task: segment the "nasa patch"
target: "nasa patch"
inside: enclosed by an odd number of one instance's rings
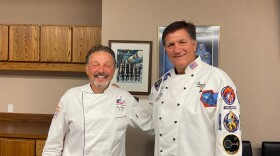
[[[228,86],[224,87],[221,91],[221,95],[222,99],[226,102],[225,103],[230,105],[234,103],[236,96],[234,90],[231,88],[233,87]]]
[[[229,132],[236,132],[234,131],[238,130],[239,126],[239,120],[237,116],[230,110],[228,114],[224,117],[224,121],[223,121],[225,129]]]
[[[205,107],[216,107],[217,103],[217,101],[218,93],[214,93],[214,91],[212,90],[206,90],[202,92],[201,97],[200,99],[204,106]]]
[[[223,143],[223,144],[225,151],[229,154],[236,154],[238,152],[240,145],[240,141],[238,137],[234,135],[228,135],[224,138]]]

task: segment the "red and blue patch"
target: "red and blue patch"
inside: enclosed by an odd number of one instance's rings
[[[126,102],[125,101],[122,97],[121,95],[116,101],[116,107],[120,110],[124,110],[126,106]]]
[[[159,88],[162,81],[162,78],[158,80],[154,85],[155,89],[158,91]]]
[[[227,86],[225,87],[221,90],[221,96],[223,100],[224,100],[226,104],[230,105],[234,103],[236,96],[235,92],[234,91],[232,88],[233,87]]]
[[[212,90],[204,90],[201,95],[201,98],[200,99],[204,106],[205,107],[216,107],[217,103],[217,101],[218,93],[214,93],[214,91]]]
[[[189,66],[192,70],[196,68],[198,65],[196,62],[194,62],[189,65]]]

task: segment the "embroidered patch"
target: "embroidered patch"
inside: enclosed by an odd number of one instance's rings
[[[221,121],[221,114],[219,114],[219,122],[218,129],[221,130],[222,130]]]
[[[227,86],[223,88],[221,92],[221,96],[222,98],[225,102],[225,103],[230,105],[234,103],[236,96],[233,89],[229,86]]]
[[[196,62],[194,62],[189,65],[189,66],[192,70],[196,68],[198,65]]]
[[[204,106],[205,107],[216,107],[217,103],[217,101],[218,93],[214,93],[214,91],[212,90],[207,90],[203,91],[200,99]]]
[[[126,106],[125,99],[124,101],[121,95],[116,101],[116,106],[118,109],[119,110],[124,110]]]
[[[168,79],[168,77],[171,77],[171,74],[169,72],[165,74],[163,80],[164,81]]]
[[[159,93],[155,100],[155,102],[159,101],[162,95],[161,91],[160,94]]]
[[[162,78],[156,82],[154,86],[157,91],[158,91],[159,88],[162,81]]]
[[[54,115],[54,119],[58,119],[57,118],[61,110],[61,107],[58,105],[56,108]]]
[[[223,144],[225,151],[229,154],[236,154],[238,152],[240,145],[240,141],[238,137],[234,135],[228,135],[224,138],[223,143]]]
[[[230,109],[228,110],[235,109],[236,109],[236,106],[224,106],[224,107],[225,110]]]
[[[238,130],[239,126],[239,120],[237,116],[230,110],[228,114],[224,117],[224,121],[223,121],[225,129],[229,132],[236,132],[234,131]]]
[[[202,91],[206,85],[205,83],[203,84],[202,84],[199,82],[197,82],[197,86],[195,87],[199,87],[200,91],[199,89],[199,92],[203,92]]]

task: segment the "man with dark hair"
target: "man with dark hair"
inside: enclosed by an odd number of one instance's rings
[[[196,57],[196,48],[197,46],[195,24],[184,21],[177,21],[167,26],[162,35],[162,41],[169,59],[174,66],[174,68],[165,73],[155,84],[152,89],[149,97],[149,101],[153,106],[153,120],[155,131],[155,156],[219,156],[231,155],[242,156],[242,146],[240,124],[240,105],[237,97],[235,85],[227,74],[221,70],[202,61],[200,57]]]
[[[99,156],[103,155],[112,156],[125,156],[125,138],[127,126],[136,127],[148,132],[152,132],[152,123],[151,116],[152,114],[150,104],[141,104],[136,101],[135,98],[126,91],[109,84],[115,72],[115,54],[109,47],[98,45],[91,49],[86,57],[86,64],[85,69],[90,81],[90,83],[86,85],[70,89],[63,95],[56,109],[51,125],[46,143],[43,152],[43,156],[82,156],[87,155],[91,156],[95,155]]]

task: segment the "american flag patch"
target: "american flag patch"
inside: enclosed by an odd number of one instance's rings
[[[198,66],[199,65],[195,62],[194,62],[189,65],[189,66],[192,70]]]

